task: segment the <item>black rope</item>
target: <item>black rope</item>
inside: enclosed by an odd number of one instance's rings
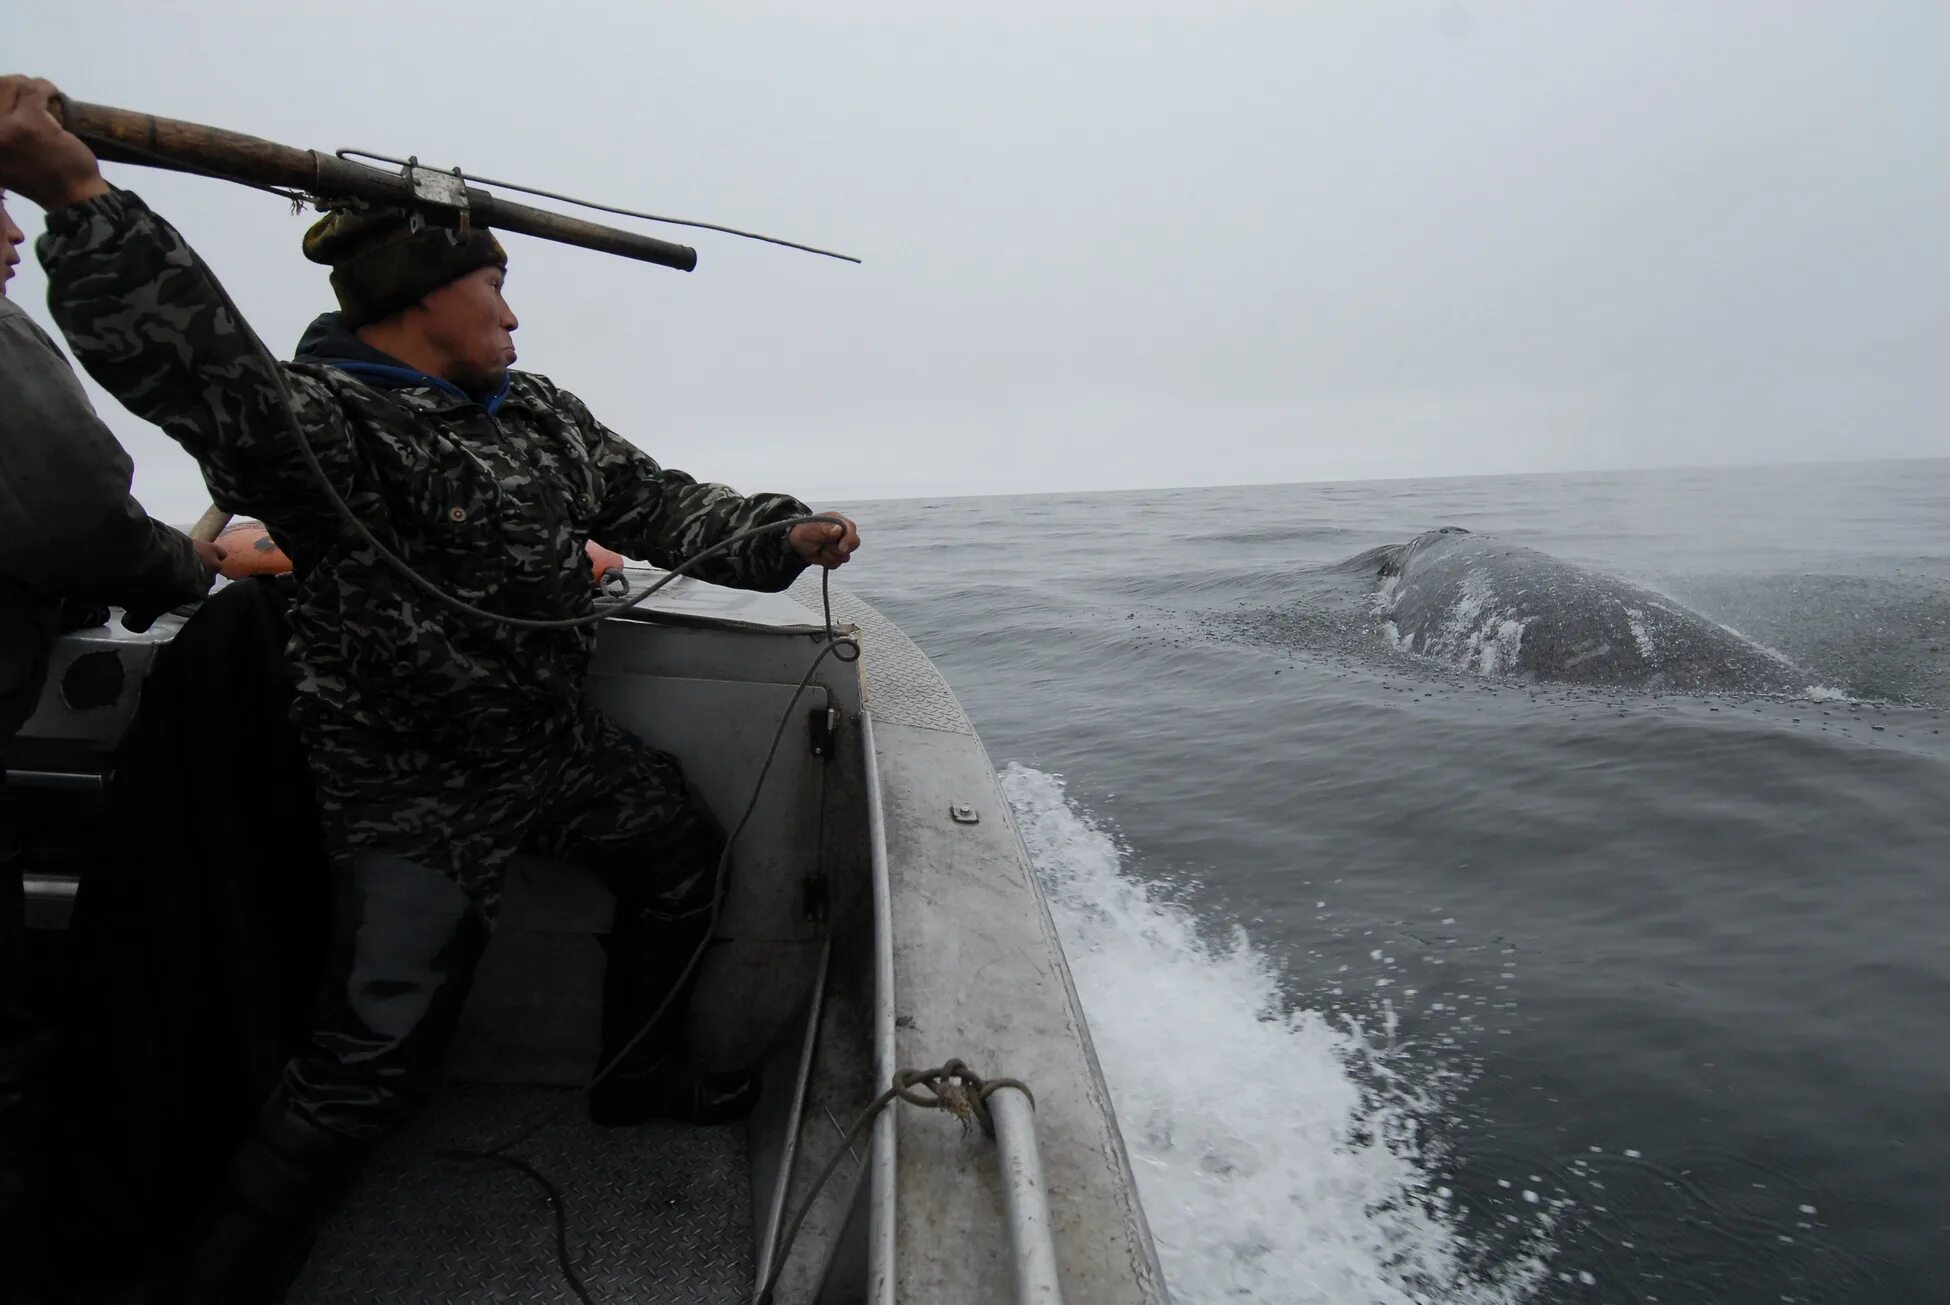
[[[573,1292],[586,1305],[596,1305],[574,1265],[567,1241],[568,1216],[566,1199],[553,1182],[536,1167],[518,1158],[499,1155],[487,1155],[449,1149],[440,1153],[444,1158],[487,1161],[503,1165],[519,1172],[541,1187],[552,1210],[555,1235],[555,1247],[558,1266]]]
[[[729,536],[687,558],[654,583],[622,603],[568,618],[526,618],[490,611],[451,595],[421,574],[375,537],[334,486],[303,428],[283,365],[258,340],[286,426],[295,438],[300,455],[339,519],[361,543],[372,549],[408,582],[448,608],[472,617],[522,629],[562,629],[593,625],[643,602],[695,566],[760,535],[815,522],[846,526],[836,517],[815,514],[779,520]],[[240,329],[255,337],[221,280],[205,264],[204,273]],[[134,146],[122,147],[164,166],[175,168],[176,162]],[[246,182],[239,182],[289,199],[295,206],[302,201],[296,193]],[[223,180],[235,179],[190,166],[184,170]]]
[[[814,514],[775,521],[733,535],[689,557],[652,584],[625,601],[573,618],[547,619],[521,618],[482,609],[448,593],[378,541],[333,485],[303,427],[282,366],[263,349],[283,415],[305,463],[342,521],[400,575],[447,607],[466,615],[519,628],[560,629],[595,624],[645,601],[698,564],[748,539],[815,522],[845,526],[838,518]],[[783,712],[751,797],[720,854],[709,925],[678,979],[650,1017],[585,1087],[584,1093],[603,1081],[652,1030],[703,959],[721,916],[729,859],[737,837],[751,817],[796,705],[824,660],[831,656],[843,662],[857,661],[860,651],[857,640],[836,630],[831,619],[830,569],[821,569],[821,588],[826,644],[807,669]],[[473,1157],[486,1162],[512,1162],[504,1152],[560,1116],[559,1109],[539,1115],[526,1129]],[[565,1272],[583,1300],[590,1301],[568,1258],[563,1208],[557,1198],[558,1248]],[[239,311],[214,273],[206,271],[211,283],[225,303],[239,329],[248,330]]]
[[[667,993],[634,1034],[578,1092],[584,1095],[606,1080],[655,1027],[700,964],[714,938],[722,913],[731,855],[740,836],[754,812],[797,705],[821,664],[830,656],[846,664],[857,661],[860,650],[856,639],[837,630],[832,621],[829,583],[830,571],[821,571],[821,592],[826,642],[795,687],[781,716],[748,800],[727,838],[716,869],[713,897],[705,932]],[[560,1118],[567,1104],[538,1115],[512,1135],[476,1153],[484,1157],[495,1157],[532,1137]]]
[[[471,617],[521,629],[565,629],[593,625],[644,602],[692,568],[753,538],[813,522],[846,526],[839,518],[815,514],[782,519],[734,534],[688,557],[652,584],[619,604],[609,605],[575,617],[555,618],[520,617],[488,610],[451,595],[378,540],[335,487],[304,430],[284,367],[258,340],[258,346],[268,369],[281,413],[302,458],[334,512],[355,538],[378,554],[398,575],[449,609]],[[253,335],[227,289],[206,264],[203,271],[240,330]]]
[[[731,854],[756,807],[798,703],[827,657],[851,664],[861,654],[857,640],[834,627],[831,608],[829,569],[821,571],[821,600],[826,642],[798,683],[782,713],[748,800],[727,838],[717,866],[708,922],[698,943],[672,986],[631,1037],[575,1095],[540,1113],[507,1138],[479,1150],[457,1149],[443,1153],[451,1158],[513,1165],[545,1185],[554,1199],[559,1265],[578,1296],[589,1305],[594,1305],[575,1272],[566,1244],[566,1214],[558,1193],[537,1168],[505,1153],[560,1120],[568,1110],[607,1078],[660,1022],[705,956],[715,936],[722,913]]]
[[[630,599],[577,617],[546,619],[516,617],[483,609],[447,593],[378,541],[335,487],[305,432],[282,364],[257,339],[258,351],[267,365],[281,413],[307,467],[341,521],[406,580],[447,607],[468,616],[524,629],[560,629],[592,625],[641,603],[702,562],[746,540],[816,522],[846,527],[842,519],[817,514],[783,519],[738,532],[690,556]],[[656,1025],[701,961],[721,916],[729,857],[737,837],[751,817],[797,703],[826,657],[849,663],[859,659],[859,642],[832,626],[829,569],[822,569],[821,588],[826,642],[801,679],[783,713],[750,798],[721,853],[709,924],[676,983],[633,1037],[602,1067],[584,1091],[603,1081]],[[547,1190],[555,1213],[558,1262],[581,1301],[594,1305],[574,1267],[567,1247],[565,1202],[553,1184],[529,1163],[502,1153],[559,1116],[560,1110],[544,1113],[520,1133],[482,1152],[449,1152],[454,1157],[504,1164],[528,1174]],[[205,274],[239,330],[256,339],[226,288],[206,265]]]

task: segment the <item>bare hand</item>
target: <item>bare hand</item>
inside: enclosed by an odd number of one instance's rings
[[[819,515],[833,517],[836,523],[810,522],[796,527],[787,535],[791,546],[809,562],[830,570],[844,565],[861,543],[857,529],[851,520],[836,512],[824,512]]]
[[[0,188],[20,194],[49,212],[105,193],[108,189],[92,151],[79,138],[66,131],[50,110],[50,102],[60,94],[50,81],[11,74],[0,78]]]
[[[226,556],[225,550],[216,543],[199,540],[192,540],[193,547],[206,572],[207,582],[213,584]]]

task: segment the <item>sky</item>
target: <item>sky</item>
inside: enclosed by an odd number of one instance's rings
[[[860,267],[721,236],[656,229],[700,250],[691,274],[509,236],[521,368],[547,374],[661,462],[747,490],[785,490],[811,501],[1950,455],[1950,6],[1933,3],[1602,3],[986,4],[388,3],[341,0],[326,8],[257,3],[32,5],[9,16],[6,60],[79,98],[227,127],[307,148],[362,147],[664,213],[730,223],[857,254]],[[224,184],[111,165],[104,170],[172,220],[217,271],[262,337],[286,356],[310,317],[333,307],[324,272],[298,253],[305,218],[278,199]],[[97,391],[97,404],[138,460],[137,491],[159,516],[194,518],[204,499],[192,462]],[[30,257],[10,293],[47,324],[44,280]],[[21,225],[38,235],[39,214],[16,198]]]

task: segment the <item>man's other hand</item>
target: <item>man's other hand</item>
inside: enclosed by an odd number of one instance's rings
[[[213,584],[226,557],[226,551],[217,543],[200,540],[192,540],[193,547],[206,572],[207,583]]]
[[[224,549],[215,543],[192,539],[192,545],[205,573],[205,589],[213,584],[220,572],[221,563],[226,555]],[[124,628],[134,633],[145,633],[165,611],[171,610],[166,608],[152,611],[145,608],[125,608],[122,620]]]
[[[13,75],[0,77],[0,188],[22,195],[48,212],[107,192],[108,186],[101,176],[97,160],[86,144],[63,128],[50,110],[50,103],[59,93],[52,83],[42,79]]]
[[[844,565],[860,544],[857,528],[851,520],[836,512],[824,512],[819,515],[834,517],[836,522],[808,522],[792,529],[788,536],[791,546],[810,563],[830,570]]]

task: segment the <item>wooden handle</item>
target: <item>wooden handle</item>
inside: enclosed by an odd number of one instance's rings
[[[258,185],[282,186],[325,198],[352,197],[389,205],[430,207],[415,197],[413,183],[401,174],[223,129],[111,107],[60,98],[49,106],[63,125],[105,160],[194,173]],[[491,227],[614,254],[683,271],[694,270],[698,256],[691,247],[505,200],[477,187],[466,186],[467,205],[475,220]]]
[[[205,510],[189,532],[189,537],[193,540],[206,543],[215,541],[232,519],[232,514],[224,511],[213,504]]]
[[[318,181],[314,153],[223,129],[62,98],[49,106],[66,129],[84,141],[99,157],[112,161],[184,171],[216,173],[227,179],[311,189]]]

